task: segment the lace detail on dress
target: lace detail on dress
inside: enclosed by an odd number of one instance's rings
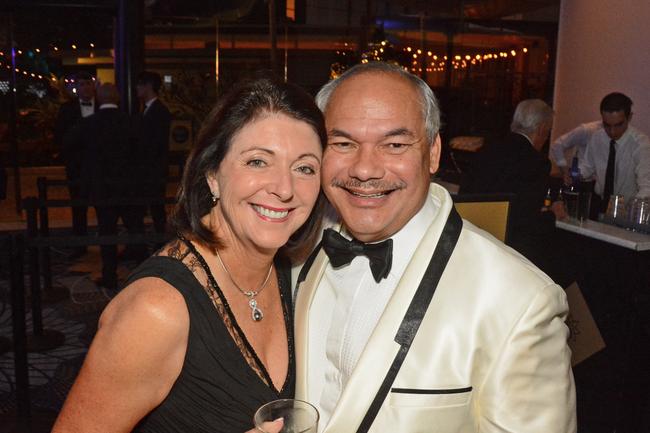
[[[209,278],[199,259],[183,240],[177,238],[166,245],[155,254],[174,258],[182,262],[194,275],[209,296],[216,310],[233,340],[249,366],[264,383],[269,387],[273,387],[266,370],[259,360],[237,324],[225,298],[220,291],[214,289],[210,283]]]

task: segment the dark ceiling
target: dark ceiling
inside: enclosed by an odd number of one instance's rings
[[[381,7],[382,3],[390,4],[390,9],[399,14],[424,14],[429,17],[485,19],[496,19],[516,14],[529,12],[560,4],[560,0],[393,0],[389,2],[382,0],[352,0],[351,3]],[[215,12],[226,13],[233,10],[243,12],[266,7],[268,0],[143,0],[147,7],[161,14],[193,16],[206,16]],[[117,6],[118,0],[4,0],[0,2],[10,9],[37,8],[51,7],[68,9],[75,8],[88,8],[111,9]],[[285,2],[282,0],[275,0],[279,6]],[[327,4],[327,0],[319,0]]]

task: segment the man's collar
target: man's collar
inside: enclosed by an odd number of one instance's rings
[[[117,104],[110,103],[107,103],[100,105],[99,109],[115,108],[115,109],[118,108]]]
[[[519,132],[514,132],[514,134],[517,134],[522,136],[526,138],[526,139],[534,149],[534,145],[531,139],[526,134]]]

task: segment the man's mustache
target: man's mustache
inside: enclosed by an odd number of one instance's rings
[[[357,189],[378,190],[386,191],[402,189],[406,188],[406,183],[402,181],[396,182],[390,182],[383,180],[377,180],[375,179],[366,181],[362,181],[355,179],[340,180],[335,178],[330,183],[331,187],[336,187],[348,189],[353,188]]]

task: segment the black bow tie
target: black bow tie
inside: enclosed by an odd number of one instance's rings
[[[392,239],[388,239],[382,242],[374,244],[366,244],[353,239],[351,241],[346,239],[336,231],[331,229],[325,229],[323,236],[322,245],[324,250],[328,256],[333,267],[336,268],[350,263],[356,256],[363,255],[369,258],[371,271],[376,282],[379,283],[382,278],[386,278],[390,271],[392,263]]]
[[[85,102],[81,101],[80,104],[82,106],[92,106],[92,102]]]

